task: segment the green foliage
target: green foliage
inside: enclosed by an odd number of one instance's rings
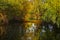
[[[28,0],[0,0],[0,12],[2,12],[2,14],[5,13],[7,16],[8,17],[8,20],[12,19],[15,16],[18,17],[19,19],[23,19],[28,21],[28,20],[35,20],[35,19],[38,19],[38,20],[43,20],[47,22],[49,22],[52,21],[53,23],[56,23],[58,25],[57,28],[60,28],[60,0],[38,0],[38,1],[37,0],[31,0],[31,1],[28,1]],[[54,35],[53,38],[51,38],[52,37],[53,32],[50,34],[49,30],[46,33],[43,33],[43,37],[41,38],[41,40],[52,40],[52,39],[55,40]],[[39,33],[41,32],[39,31],[37,34],[38,34],[38,37],[40,36]],[[58,37],[57,38],[58,39]],[[43,38],[45,38],[43,39]],[[47,39],[47,38],[49,38]],[[38,19],[39,18],[39,19]],[[46,36],[47,35],[47,36]],[[51,39],[50,39],[51,38]]]

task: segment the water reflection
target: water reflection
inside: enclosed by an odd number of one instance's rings
[[[53,26],[52,25],[48,25],[50,32],[53,30]]]

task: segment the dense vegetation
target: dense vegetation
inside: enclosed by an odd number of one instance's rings
[[[35,23],[39,25],[40,26],[36,29],[38,30],[37,33],[35,32],[36,37],[32,37],[34,38],[31,40],[60,40],[60,30],[59,32],[60,28],[60,0],[0,0],[0,27],[1,33],[0,31],[1,39],[3,40],[7,39],[6,40],[25,40],[25,33],[26,35],[25,31],[26,29],[25,28],[26,25],[28,25],[26,28],[30,28],[28,26],[31,26],[30,22],[33,23]],[[23,38],[24,36],[24,39]]]

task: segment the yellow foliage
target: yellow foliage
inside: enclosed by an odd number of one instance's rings
[[[26,24],[25,22],[25,28],[29,29],[27,28],[31,27],[32,23],[31,22],[27,22]]]

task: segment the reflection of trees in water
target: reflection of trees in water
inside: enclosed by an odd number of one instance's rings
[[[2,24],[2,27],[0,26],[1,29],[0,30],[3,30],[0,32],[4,32],[3,33],[1,36],[1,40],[15,40],[19,39],[20,40],[23,35],[24,27],[23,29],[24,26],[23,21],[21,21],[14,19],[12,19],[8,21],[8,24]],[[6,34],[5,35],[5,33],[6,33]]]
[[[9,21],[8,29],[8,33],[7,37],[8,35],[8,40],[12,40],[13,38],[13,40],[20,39],[23,35],[23,28],[24,30],[23,25],[24,27],[23,22],[20,21],[15,19],[13,19]]]
[[[6,33],[7,32],[7,35],[5,35],[5,38],[3,40],[6,39],[6,40],[21,40],[22,37],[24,36],[25,28],[24,27],[25,25],[23,21],[15,20],[15,19],[13,19],[9,21],[9,24],[5,26],[7,27]],[[41,32],[40,32],[40,37],[42,40],[45,40],[46,39],[46,40],[53,40],[53,39],[56,39],[57,40],[58,39],[59,40],[59,37],[60,37],[60,31],[59,30],[60,30],[60,28],[57,28],[57,24],[55,24],[51,22],[46,22],[44,21],[42,22],[42,24],[40,25],[42,27],[40,28]],[[51,28],[50,28],[51,27]],[[51,31],[50,30],[51,30]],[[57,39],[56,39],[57,38]]]
[[[56,23],[54,23],[51,21],[49,22],[43,21],[41,25],[42,26],[41,29],[40,36],[40,40],[57,40],[58,39],[59,40],[58,34],[60,37],[59,33],[60,35],[60,30],[59,32],[60,28],[58,28]],[[58,37],[58,38],[57,39],[57,37]]]

